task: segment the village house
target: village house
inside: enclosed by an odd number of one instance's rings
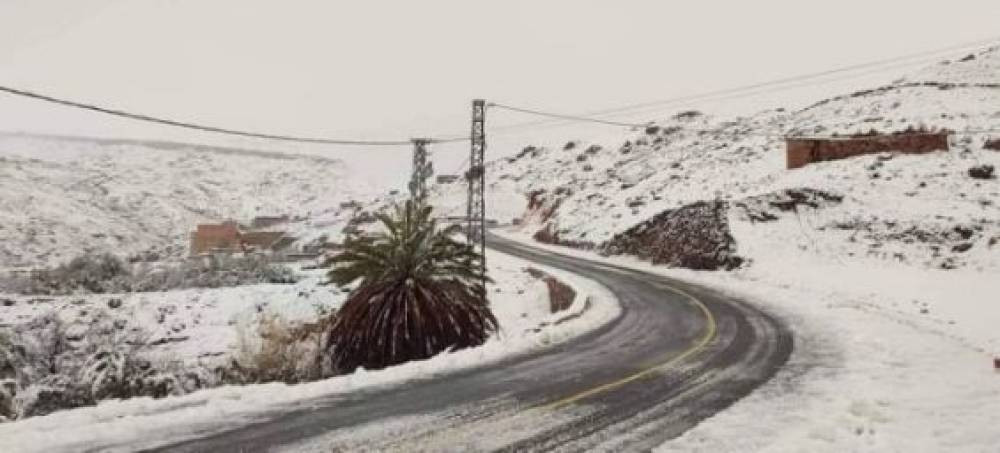
[[[289,222],[290,218],[287,214],[280,216],[258,216],[253,219],[251,223],[251,227],[255,229],[268,228]]]
[[[289,246],[295,240],[281,231],[242,231],[235,221],[230,220],[217,224],[199,224],[191,235],[190,248],[190,256],[198,256],[208,254],[223,253],[270,252],[279,251]]]

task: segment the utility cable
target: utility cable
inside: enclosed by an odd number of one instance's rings
[[[888,66],[889,65],[919,58],[926,60],[931,56],[1000,42],[1000,36],[979,40],[933,50],[908,54],[903,56],[885,59],[821,71],[730,88],[671,98],[628,105],[615,108],[593,111],[578,115],[561,115],[567,118],[552,117],[556,120],[561,119],[570,120],[574,117],[591,117],[595,115],[616,115],[627,114],[632,111],[723,96],[742,97],[811,85],[811,83],[799,83],[791,86],[781,87],[783,85],[866,69],[877,69],[833,80],[840,80],[896,68],[900,66],[910,66],[922,62],[923,60]],[[521,123],[493,128],[494,132],[553,123],[553,119],[547,120]],[[769,87],[773,89],[746,94],[744,92]],[[936,55],[933,59],[941,58]],[[615,122],[601,119],[602,121]]]
[[[93,111],[119,117],[183,128],[216,133],[238,136],[303,143],[372,146],[393,146],[412,145],[412,140],[361,140],[306,137],[244,131],[156,117],[142,114],[59,98],[30,91],[4,86],[0,86],[0,91],[15,95],[70,107]],[[436,143],[434,139],[428,139],[428,143]]]

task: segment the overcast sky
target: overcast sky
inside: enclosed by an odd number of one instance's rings
[[[999,36],[1000,0],[952,0],[944,2],[901,0],[850,0],[828,1],[782,0],[673,2],[669,1],[504,0],[374,1],[132,0],[0,0],[0,84],[161,116],[266,132],[337,137],[391,139],[467,132],[469,101],[476,98],[565,112],[575,113],[753,83]],[[196,134],[116,120],[0,95],[0,131],[22,130],[105,136],[123,135],[202,141],[223,140]],[[901,70],[730,103],[696,105],[707,111],[738,112],[804,102],[898,76]],[[491,125],[534,119],[495,111]],[[630,119],[645,120],[668,115],[680,107],[675,106]],[[530,130],[522,136],[506,137],[505,145],[530,139]],[[585,134],[593,126],[578,127],[568,134]]]

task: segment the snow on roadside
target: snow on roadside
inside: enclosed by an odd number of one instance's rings
[[[616,318],[621,313],[614,296],[599,284],[556,269],[531,264],[573,287],[578,293],[569,311],[548,314],[547,286],[523,271],[528,262],[488,250],[488,260],[495,283],[489,289],[493,308],[504,331],[481,347],[440,355],[425,361],[413,362],[379,371],[360,370],[352,374],[300,385],[288,385],[277,383],[246,386],[230,386],[206,390],[183,396],[155,400],[148,398],[104,401],[94,407],[85,407],[0,425],[0,452],[53,452],[92,449],[128,451],[160,445],[250,422],[276,410],[289,410],[310,405],[313,400],[386,386],[397,385],[417,379],[432,379],[435,375],[495,362],[512,355],[539,349],[590,331]],[[580,316],[556,325],[551,321],[583,312]],[[535,333],[535,328],[544,323],[549,325]],[[587,298],[592,302],[585,311]]]
[[[880,269],[867,262],[837,264],[805,263],[806,258],[781,265],[777,261],[732,272],[700,272],[659,267],[628,257],[602,257],[590,252],[536,244],[525,233],[499,232],[503,236],[561,253],[639,269],[706,285],[733,294],[782,318],[793,331],[796,343],[790,360],[772,380],[730,408],[705,421],[676,440],[663,444],[662,451],[801,451],[818,452],[871,451],[995,451],[1000,439],[995,421],[1000,419],[1000,376],[992,368],[991,356],[1000,356],[1000,330],[988,328],[1000,319],[1000,280],[974,271],[942,271],[884,266]]]
[[[288,322],[311,321],[321,313],[335,309],[342,304],[346,294],[332,287],[318,285],[325,278],[322,270],[298,271],[305,277],[294,284],[260,284],[221,288],[197,288],[159,292],[147,292],[66,296],[26,296],[0,293],[4,305],[0,313],[0,328],[27,322],[48,313],[54,313],[69,326],[80,323],[85,324],[92,318],[109,317],[124,330],[136,329],[148,336],[146,349],[152,358],[164,361],[179,362],[189,367],[199,365],[210,368],[226,364],[239,347],[240,332],[252,333],[261,317],[275,315]]]

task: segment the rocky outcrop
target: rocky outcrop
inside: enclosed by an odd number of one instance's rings
[[[550,304],[550,313],[555,313],[569,309],[576,297],[576,291],[571,287],[544,272],[534,268],[529,267],[524,270],[533,277],[541,280],[547,285]]]
[[[596,248],[595,244],[591,242],[585,241],[569,240],[563,239],[554,224],[550,222],[533,234],[533,239],[538,242],[547,244],[558,245],[584,250],[592,250]]]
[[[797,213],[801,210],[807,208],[816,209],[840,204],[843,199],[842,195],[815,189],[805,188],[788,189],[752,197],[733,203],[737,213],[752,223],[773,221],[778,219],[782,213],[790,212]]]
[[[727,219],[729,203],[716,200],[699,202],[663,212],[615,236],[601,246],[601,252],[610,255],[628,254],[657,264],[701,270],[733,269],[740,266],[744,260],[736,254],[736,243],[730,231]]]

